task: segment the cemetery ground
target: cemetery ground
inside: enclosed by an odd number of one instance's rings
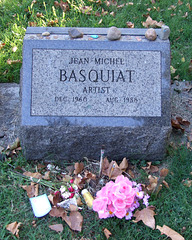
[[[148,16],[158,22],[162,21],[171,28],[170,40],[172,61],[171,65],[172,81],[178,80],[175,89],[175,93],[184,94],[178,87],[179,81],[190,81],[192,72],[191,58],[192,54],[191,27],[191,8],[190,1],[185,0],[161,1],[152,0],[136,1],[97,1],[41,1],[32,0],[16,1],[0,0],[0,7],[0,82],[19,82],[22,59],[22,43],[26,28],[28,26],[85,27],[111,27],[109,26],[143,28]],[[0,161],[0,197],[1,201],[0,208],[0,239],[18,239],[6,229],[7,225],[16,221],[22,224],[18,227],[20,239],[105,239],[104,229],[108,229],[112,234],[109,239],[168,239],[168,235],[162,235],[158,229],[153,229],[147,226],[141,221],[135,223],[131,220],[119,219],[115,217],[106,219],[99,219],[97,213],[88,209],[83,199],[82,210],[78,210],[83,217],[82,232],[71,230],[67,223],[60,217],[53,217],[49,215],[38,219],[34,217],[27,192],[20,186],[30,184],[30,178],[24,177],[23,172],[40,172],[43,176],[48,169],[45,162],[28,162],[23,158],[18,145],[12,146],[12,150],[8,150],[6,155],[2,154]],[[149,204],[155,207],[154,211],[156,215],[151,217],[146,216],[148,224],[155,219],[155,226],[161,226],[166,225],[180,234],[186,239],[190,240],[192,236],[192,203],[191,194],[192,172],[191,163],[192,159],[191,146],[191,135],[188,135],[188,146],[173,143],[169,146],[166,158],[160,162],[153,162],[151,168],[145,161],[128,161],[128,174],[133,177],[130,179],[149,186],[149,174],[159,177],[161,168],[167,168],[169,172],[165,179],[167,186],[163,185],[158,194],[150,194]],[[75,163],[55,163],[61,168],[58,173],[50,172],[50,180],[40,181],[38,194],[51,193],[48,186],[60,181],[62,171],[68,174],[67,167]],[[86,168],[98,176],[98,163],[100,157],[98,152],[98,159],[92,161],[88,159],[77,159],[77,162],[83,162]],[[48,227],[55,224],[62,224],[64,229],[60,234]],[[174,126],[178,128],[177,132],[180,140],[182,135],[183,127],[178,123]],[[90,181],[83,186],[91,190]],[[174,237],[170,235],[174,239],[184,239],[178,235]],[[110,176],[101,177],[108,182]],[[184,92],[191,92],[191,88],[189,87]],[[148,166],[148,170],[141,168]],[[186,117],[190,112],[185,112]],[[155,24],[151,19],[151,24]],[[184,124],[183,119],[179,119]],[[119,159],[119,164],[123,159]],[[81,223],[77,224],[79,228]]]

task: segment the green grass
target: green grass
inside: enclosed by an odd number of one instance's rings
[[[181,5],[177,0],[166,1],[168,0],[156,0],[154,5],[150,0],[133,0],[133,5],[130,5],[119,8],[115,6],[107,6],[104,0],[100,0],[100,4],[95,0],[91,1],[87,0],[68,0],[70,8],[70,10],[64,13],[60,7],[54,7],[54,0],[38,0],[33,4],[31,0],[18,0],[14,1],[4,0],[0,0],[0,45],[5,45],[0,50],[0,82],[19,82],[21,63],[9,64],[8,65],[7,60],[20,60],[22,63],[22,43],[26,28],[31,25],[40,26],[73,27],[109,27],[114,25],[120,28],[127,28],[126,22],[130,21],[134,23],[136,28],[143,28],[142,22],[146,20],[146,14],[148,13],[155,20],[163,22],[170,27],[171,31],[170,37],[172,61],[171,65],[177,70],[172,76],[172,80],[175,77],[180,80],[192,80],[192,72],[188,71],[190,60],[192,57],[192,43],[191,26],[192,18],[190,0],[183,0]],[[91,6],[92,8],[91,15],[83,14],[79,8],[84,6]],[[95,16],[95,12],[102,13],[102,9],[109,12],[107,15]],[[117,1],[119,5],[129,1]],[[38,12],[44,15],[41,17],[36,17]],[[17,48],[16,52],[13,52],[12,48],[16,46]],[[109,14],[114,11],[115,17]],[[176,7],[170,8],[171,4]],[[99,23],[102,18],[102,22],[100,25]]]
[[[0,161],[0,197],[1,201],[0,210],[0,239],[18,239],[6,230],[6,225],[15,221],[24,223],[19,233],[20,235],[20,239],[40,239],[67,239],[71,240],[84,238],[91,239],[106,239],[103,233],[103,229],[106,228],[111,231],[112,235],[111,239],[130,239],[139,240],[144,239],[148,240],[167,239],[165,235],[161,235],[159,230],[153,230],[146,226],[142,222],[136,223],[122,219],[113,218],[102,220],[97,218],[97,214],[89,210],[84,206],[81,212],[84,217],[83,229],[81,233],[76,233],[70,230],[65,222],[58,218],[51,217],[48,215],[42,218],[35,218],[33,215],[29,200],[25,191],[19,186],[25,183],[24,179],[12,177],[10,164],[17,166],[23,166],[27,170],[35,171],[35,164],[29,163],[25,161],[22,156],[20,156],[13,160]],[[183,147],[171,154],[163,163],[169,166],[169,173],[166,179],[170,187],[169,189],[163,187],[157,198],[153,196],[150,200],[150,203],[156,207],[156,225],[162,226],[166,225],[179,233],[187,240],[191,240],[192,236],[192,200],[191,196],[192,192],[192,187],[188,187],[183,184],[182,181],[187,178],[192,179],[192,168],[191,164],[192,158],[192,152]],[[58,223],[62,223],[64,227],[64,231],[60,234],[50,230],[47,226]],[[46,187],[40,186],[40,193],[49,193]],[[35,228],[31,225],[33,220],[35,220],[37,225]],[[137,164],[137,168],[142,167]]]

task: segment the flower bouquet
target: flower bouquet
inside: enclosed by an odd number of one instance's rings
[[[147,206],[149,205],[148,201],[149,195],[144,193],[142,190],[141,184],[138,184],[135,182],[130,181],[126,176],[121,175],[116,178],[115,182],[111,181],[108,182],[101,190],[97,192],[96,197],[96,198],[93,202],[93,210],[99,213],[99,218],[102,218],[115,217],[121,218],[125,217],[128,220],[132,218],[133,212],[134,210],[140,206],[140,201],[143,200],[143,204]]]

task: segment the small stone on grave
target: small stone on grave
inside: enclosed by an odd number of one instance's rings
[[[157,35],[155,29],[151,28],[150,28],[146,31],[145,36],[148,40],[153,41],[157,38]]]
[[[114,41],[115,40],[119,40],[121,37],[121,32],[118,28],[113,26],[114,27],[109,28],[107,35],[108,40]]]
[[[163,40],[167,40],[169,38],[170,32],[170,28],[168,26],[164,25],[161,27],[161,32],[159,34],[159,38]]]
[[[83,37],[83,33],[81,31],[76,28],[72,28],[68,30],[68,33],[71,38],[82,38]]]

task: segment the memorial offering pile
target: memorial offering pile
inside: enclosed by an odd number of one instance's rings
[[[63,168],[49,163],[42,164],[35,162],[35,171],[26,171],[25,168],[18,165],[14,167],[14,161],[20,157],[19,152],[21,149],[19,145],[19,140],[17,139],[16,143],[9,147],[3,152],[5,162],[7,161],[9,166],[15,169],[8,169],[8,174],[11,179],[18,179],[20,183],[19,186],[25,190],[29,199],[39,196],[46,193],[52,206],[52,208],[48,215],[38,218],[34,218],[32,224],[35,229],[36,223],[39,219],[50,221],[49,228],[61,234],[66,223],[72,231],[72,234],[78,234],[75,232],[80,232],[87,226],[82,223],[89,221],[90,215],[95,215],[95,220],[93,217],[93,223],[102,219],[108,218],[123,221],[123,219],[130,220],[133,224],[141,221],[147,226],[154,230],[155,228],[173,239],[184,239],[182,236],[165,225],[161,227],[155,224],[155,206],[150,204],[150,198],[155,199],[157,195],[164,185],[167,189],[169,186],[165,179],[169,172],[167,168],[160,168],[148,162],[146,166],[142,168],[149,180],[144,179],[144,183],[138,183],[132,179],[139,179],[139,174],[138,169],[125,158],[118,165],[116,161],[110,161],[106,158],[101,158],[101,165],[98,161],[85,158],[81,161]],[[15,221],[6,225],[6,229],[19,238],[19,229],[21,232],[23,223]],[[113,237],[113,231],[110,232],[106,227],[102,230],[107,238]],[[87,199],[83,191],[90,193]],[[52,216],[54,221],[50,220]]]

